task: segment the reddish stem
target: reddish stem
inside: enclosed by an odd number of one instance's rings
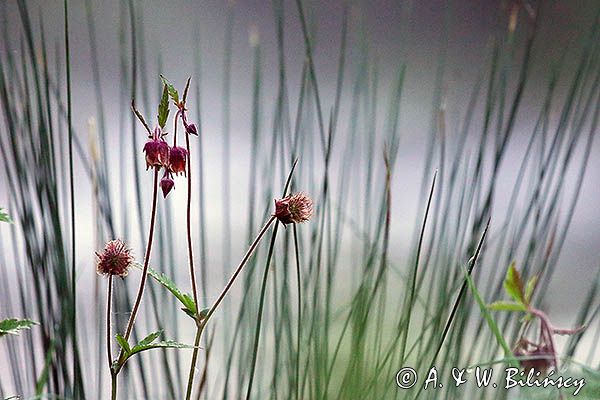
[[[155,167],[153,189],[153,195],[151,217],[150,227],[147,245],[145,255],[141,280],[137,295],[127,326],[125,333],[124,338],[127,341],[130,337],[143,295],[146,281],[153,240],[156,215],[158,180],[158,176],[160,167]],[[119,353],[118,361],[120,362],[124,354],[122,348]]]

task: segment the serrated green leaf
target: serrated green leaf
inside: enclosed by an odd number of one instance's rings
[[[528,281],[526,285],[525,294],[525,296],[526,304],[530,304],[536,286],[538,281],[538,276],[534,274]]]
[[[161,330],[150,334],[143,339],[137,344],[133,348],[129,349],[129,346],[125,340],[117,334],[117,339],[122,346],[127,345],[127,350],[124,346],[124,357],[118,361],[118,364],[114,367],[117,371],[134,355],[150,349],[163,348],[194,348],[194,346],[170,340],[155,342],[155,340],[164,332]]]
[[[510,297],[511,297],[518,303],[526,304],[522,281],[519,273],[516,268],[514,261],[509,267],[507,271],[505,280],[504,285],[506,291]]]
[[[14,223],[10,217],[5,211],[4,209],[0,208],[0,222]]]
[[[132,348],[132,352],[135,352],[136,348],[139,347],[144,347],[149,345],[157,339],[163,332],[162,330],[158,330],[160,331],[153,332],[151,333],[139,342]]]
[[[116,339],[117,341],[124,351],[126,356],[130,354],[131,350],[129,343],[128,343],[126,339],[119,334],[116,334]]]
[[[179,98],[178,93],[174,86],[161,74],[160,76],[163,83],[167,88],[168,89],[168,93],[171,98],[176,105],[179,103]]]
[[[186,309],[193,313],[194,315],[196,312],[196,307],[193,299],[189,294],[185,293],[183,295],[183,303]]]
[[[194,313],[189,310],[188,308],[183,307],[179,308],[187,314],[187,315],[193,319],[195,319],[196,318]]]
[[[128,358],[138,353],[148,350],[159,348],[194,348],[194,346],[170,340],[162,341],[141,346],[139,344],[134,347],[131,351]]]
[[[28,319],[21,319],[23,320],[15,319],[7,319],[0,321],[0,337],[9,334],[18,335],[20,330],[29,329],[34,325],[38,325],[38,323]]]
[[[158,122],[160,127],[164,129],[168,118],[169,112],[169,105],[168,98],[169,98],[167,85],[165,84],[163,89],[163,93],[161,99],[158,109]]]
[[[155,280],[163,286],[168,290],[180,301],[183,306],[182,310],[192,318],[195,319],[196,307],[193,298],[189,294],[182,292],[168,276],[163,273],[160,274],[151,268],[148,268],[148,274]],[[139,269],[140,266],[136,264]]]
[[[498,301],[487,305],[487,308],[494,311],[527,311],[527,309],[523,304],[515,302],[503,301]]]

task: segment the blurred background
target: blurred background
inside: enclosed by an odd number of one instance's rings
[[[181,91],[190,75],[189,118],[201,127],[200,139],[192,137],[193,234],[202,289],[199,302],[210,305],[279,197],[294,157],[299,157],[293,188],[311,193],[316,202],[315,219],[298,227],[302,245],[304,316],[313,322],[302,326],[307,372],[304,398],[316,398],[345,386],[354,372],[378,363],[379,356],[350,361],[360,332],[345,333],[344,318],[353,320],[363,281],[373,285],[375,315],[365,313],[369,333],[383,326],[383,338],[360,340],[367,355],[401,331],[417,346],[424,361],[430,354],[421,344],[438,337],[461,282],[461,267],[469,259],[489,217],[491,226],[482,259],[474,274],[485,302],[503,299],[501,279],[513,259],[526,276],[542,275],[537,303],[558,326],[592,323],[584,335],[559,339],[561,351],[589,366],[598,367],[596,297],[600,236],[599,198],[600,146],[597,139],[599,59],[598,1],[279,1],[80,1],[68,1],[74,158],[77,306],[80,358],[100,361],[81,364],[88,397],[101,397],[108,376],[103,347],[104,280],[96,274],[94,253],[115,236],[126,240],[142,263],[151,205],[152,173],[145,170],[142,148],[147,136],[129,109],[131,98],[153,127],[164,75]],[[64,8],[57,1],[7,1],[0,4],[2,86],[0,202],[16,223],[0,226],[0,318],[28,317],[39,322],[45,311],[54,326],[33,329],[24,345],[12,337],[0,344],[1,373],[0,394],[30,396],[40,391],[69,393],[76,376],[70,365],[72,332],[59,327],[66,317],[71,250]],[[198,374],[210,364],[205,398],[238,398],[247,383],[246,368],[256,313],[258,290],[265,254],[258,253],[256,274],[242,277],[214,319],[211,360],[199,364]],[[284,399],[289,381],[271,378],[270,372],[293,365],[298,354],[277,357],[275,349],[294,344],[296,288],[289,228],[281,236],[274,268],[290,272],[275,276],[268,292],[255,398],[279,392]],[[185,230],[186,180],[180,176],[170,197],[159,200],[159,230],[150,264],[189,292]],[[128,365],[129,398],[179,398],[191,352],[158,351]],[[144,299],[139,335],[161,325],[170,339],[193,343],[194,325],[171,303],[155,313],[168,294],[157,285]],[[456,363],[471,361],[466,345],[473,340],[477,361],[491,361],[498,350],[488,346],[491,336],[469,294],[456,342]],[[437,170],[437,179],[421,257],[418,295],[433,302],[412,305],[413,327],[406,327],[407,295],[429,188]],[[122,329],[140,273],[133,271],[127,287],[119,282],[115,329]],[[519,318],[499,314],[507,342],[514,343]],[[380,374],[379,390],[390,389],[371,398],[399,396],[389,375]],[[53,337],[64,345],[63,356],[44,362]],[[386,272],[383,286],[368,268],[381,262]],[[384,153],[391,159],[390,201],[388,205]],[[413,359],[403,357],[386,365],[392,371]],[[39,377],[44,365],[57,372],[45,381]],[[143,376],[143,363],[162,366]],[[442,315],[432,327],[426,324],[430,315]],[[316,378],[329,369],[325,385]],[[38,293],[53,305],[45,310]],[[298,4],[306,21],[304,33]],[[240,306],[249,303],[239,320]],[[389,207],[391,223],[384,222]]]

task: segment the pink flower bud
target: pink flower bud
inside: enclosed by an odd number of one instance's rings
[[[187,151],[185,148],[177,147],[178,146],[171,148],[169,159],[169,167],[171,172],[177,175],[182,172],[185,176],[186,167]]]
[[[106,243],[105,247],[101,253],[96,253],[97,259],[97,270],[98,274],[107,276],[114,275],[124,277],[128,274],[128,270],[131,264],[134,260],[130,250],[123,241],[119,239],[115,239]]]
[[[160,183],[164,198],[166,198],[169,193],[173,188],[174,186],[174,182],[172,178],[171,180],[170,174],[165,173],[165,174],[161,180]]]
[[[282,224],[299,223],[308,221],[312,215],[313,209],[313,203],[309,196],[304,193],[300,192],[281,199],[275,199],[275,213],[273,214]]]

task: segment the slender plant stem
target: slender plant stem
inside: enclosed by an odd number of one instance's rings
[[[458,296],[455,301],[449,316],[444,327],[440,340],[436,349],[430,365],[433,366],[435,363],[443,345],[458,309],[459,306],[466,292],[468,282],[466,278],[462,285]],[[487,235],[490,223],[489,217],[482,235],[477,246],[473,257],[469,260],[467,274],[470,276],[477,261],[480,255],[485,239]],[[413,400],[417,400],[424,386],[420,386]]]
[[[174,140],[173,147],[176,147],[177,143],[177,126],[178,118],[181,112],[179,109],[176,113],[174,120]],[[186,141],[188,153],[188,158],[189,156],[189,138],[187,138],[187,133],[186,135]],[[188,178],[188,188],[190,182]],[[189,167],[188,169],[188,177],[189,175]],[[188,164],[189,166],[189,162],[188,160]],[[189,189],[188,192],[189,194]],[[189,222],[189,217],[188,220]]]
[[[274,250],[274,246],[279,223],[276,223],[271,240],[261,286],[261,288],[259,304],[253,349],[252,354],[252,360],[250,373],[246,396],[246,400],[250,399],[258,354],[258,348],[260,337],[261,324],[266,290],[268,274],[270,264]]]
[[[301,302],[302,294],[302,287],[300,266],[298,241],[296,224],[293,224],[293,232],[294,246],[296,262],[297,288],[298,293],[297,320],[297,350],[295,372],[296,376],[295,399],[298,400],[299,398],[299,384],[300,386],[299,377],[300,356],[301,340],[301,322],[302,300]]]
[[[271,216],[260,231],[247,251],[240,263],[217,299],[208,312],[205,318],[200,323],[196,335],[194,346],[197,348],[200,342],[202,334],[209,320],[216,310],[230,289],[250,257],[257,247],[260,241],[272,223],[275,221],[276,217]],[[190,400],[192,391],[196,358],[192,360],[192,364],[190,368],[186,393],[186,400]]]
[[[400,356],[401,363],[405,362],[405,352],[408,335],[409,335],[412,312],[409,311],[413,309],[417,279],[417,276],[419,262],[425,231],[427,221],[434,192],[437,175],[437,170],[433,178],[433,182],[432,182],[425,212],[422,224],[415,258],[415,263],[411,280],[410,292],[406,310],[408,310],[407,315],[406,327],[402,336]]]
[[[187,178],[188,182],[187,201],[187,240],[188,248],[189,270],[193,296],[196,309],[196,320],[199,321],[199,310],[198,293],[196,279],[196,272],[194,267],[191,228],[191,184],[192,186],[191,170],[189,134],[185,133],[188,159],[188,165]],[[193,371],[195,370],[198,355],[201,336],[201,330],[199,325],[197,325],[196,334],[190,369],[190,372],[186,398],[190,398],[193,385],[194,375]]]
[[[116,400],[117,398],[117,377],[118,373],[112,372],[111,373],[111,400]]]
[[[158,181],[159,167],[155,167],[154,175],[153,192],[151,219],[147,245],[146,250],[141,280],[137,295],[127,326],[124,337],[127,342],[132,331],[135,320],[143,295],[146,281],[149,262],[153,240],[155,224],[156,214]],[[122,348],[118,358],[120,361],[124,354]]]
[[[234,273],[220,295],[207,314],[206,318],[203,321],[203,325],[205,325],[213,314],[218,306],[222,301],[225,296],[230,289],[234,282],[249,258],[252,254],[256,248],[258,244],[266,232],[269,226],[275,221],[276,217],[272,216],[270,218],[261,230],[250,247]]]
[[[65,32],[66,83],[67,85],[67,108],[69,160],[69,169],[70,195],[71,211],[70,215],[71,223],[71,251],[72,255],[71,264],[71,279],[72,301],[71,320],[73,359],[74,383],[74,395],[79,397],[81,389],[77,377],[79,369],[77,345],[76,310],[76,252],[75,219],[74,173],[73,148],[72,109],[71,77],[70,64],[69,22],[68,7],[68,0],[64,0],[64,16],[65,22],[64,26]]]
[[[197,361],[199,348],[203,330],[202,324],[197,326],[196,334],[194,342],[194,348],[188,377],[188,381],[186,391],[186,400],[190,400],[192,395],[193,383],[195,375],[194,373]]]
[[[117,378],[116,374],[112,369],[112,361],[111,338],[111,308],[112,302],[113,280],[113,275],[109,275],[108,280],[107,298],[106,313],[106,336],[107,358],[108,363],[109,371],[111,375],[111,399],[116,400],[117,392]]]
[[[196,273],[194,264],[193,251],[191,228],[191,184],[192,186],[191,170],[190,151],[189,134],[185,134],[186,139],[186,143],[188,162],[187,178],[188,182],[187,201],[187,232],[188,254],[189,261],[190,277],[194,301],[198,312],[198,294],[196,278]]]
[[[111,306],[112,300],[113,278],[112,274],[108,276],[107,302],[106,309],[106,338],[107,354],[107,358],[109,369],[109,371],[112,371],[112,362],[111,339]]]

